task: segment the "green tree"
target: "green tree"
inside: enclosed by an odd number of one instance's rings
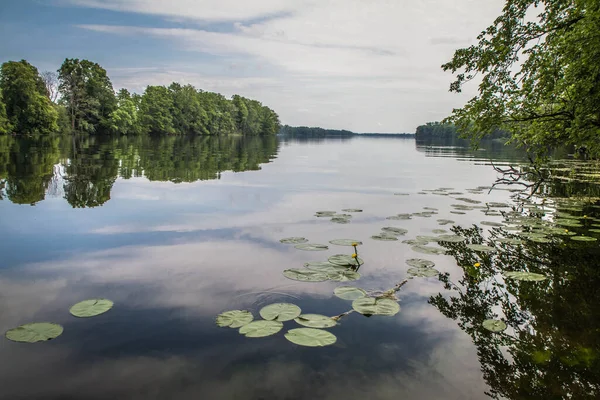
[[[59,91],[62,96],[61,101],[68,109],[71,119],[71,130],[92,133],[109,126],[109,118],[117,105],[111,81],[107,75],[106,70],[98,64],[87,60],[71,59],[66,59],[58,71],[59,75]]]
[[[142,132],[153,134],[163,134],[161,133],[172,134],[176,133],[173,124],[173,118],[171,113],[173,108],[173,100],[168,89],[163,86],[148,86],[141,99],[139,109],[140,115],[139,119]]]
[[[11,129],[9,121],[6,112],[6,107],[3,100],[1,89],[0,91],[0,134],[4,134],[8,133]]]
[[[174,129],[179,134],[210,134],[207,128],[208,120],[208,116],[200,101],[200,97],[198,91],[191,85],[182,86],[177,83],[173,83],[168,87],[173,101],[173,105],[172,112]]]
[[[110,115],[108,123],[110,129],[114,132],[124,134],[134,134],[139,132],[138,119],[138,111],[135,103],[132,99],[130,93],[125,89],[123,89],[118,92],[117,98],[118,100],[117,107]]]
[[[474,79],[481,78],[478,95],[474,97],[462,108],[455,109],[447,121],[455,123],[462,133],[476,140],[490,133],[497,127],[512,132],[512,141],[541,156],[550,150],[564,144],[576,146],[594,156],[600,155],[600,63],[600,3],[596,0],[506,0],[502,14],[484,31],[478,36],[478,44],[456,51],[451,61],[443,65],[443,69],[456,74],[456,79],[450,86],[450,91],[461,92],[463,85]],[[531,13],[537,13],[536,17],[530,18]]]
[[[6,115],[13,131],[17,133],[49,133],[58,129],[57,122],[58,114],[50,101],[46,96],[46,89],[37,69],[26,61],[23,60],[19,62],[10,61],[3,64],[0,70],[0,87]],[[1,127],[7,128],[9,124],[5,123]]]

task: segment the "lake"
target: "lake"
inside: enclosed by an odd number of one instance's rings
[[[500,176],[491,164],[504,169],[527,161],[521,153],[496,143],[479,150],[379,137],[327,140],[279,140],[274,137],[61,138],[19,139],[0,135],[0,244],[0,328],[3,332],[30,322],[53,322],[65,328],[60,336],[44,343],[21,343],[0,338],[0,398],[7,399],[452,399],[595,399],[600,397],[600,232],[598,187],[569,177],[574,173],[594,176],[597,166],[567,160],[556,163],[539,196],[515,198],[518,183],[489,190]],[[230,310],[247,310],[260,320],[259,310],[272,303],[293,303],[305,313],[339,316],[353,309],[353,301],[335,297],[334,288],[355,285],[376,298],[406,280],[396,294],[401,310],[393,315],[344,314],[330,330],[337,340],[329,346],[312,348],[291,343],[284,334],[301,326],[293,321],[284,321],[282,330],[268,337],[251,338],[214,323],[218,314]],[[336,254],[352,255],[354,247],[329,244],[334,238],[359,240],[358,255],[364,262],[357,271],[335,281],[305,282],[285,278],[283,270],[304,269],[304,263],[323,261]],[[69,314],[71,305],[93,297],[113,300],[112,310],[92,318],[77,318]],[[279,240],[301,236],[311,243],[329,246],[325,251],[303,251]],[[436,273],[427,268],[410,271],[409,259],[434,261]],[[507,329],[493,332],[481,325],[488,319],[503,321]],[[346,214],[336,222],[314,215],[320,210]],[[381,235],[383,226],[408,230],[405,235]]]

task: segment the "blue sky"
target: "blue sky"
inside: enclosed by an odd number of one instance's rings
[[[478,33],[487,26],[501,10],[502,0],[423,0],[419,2],[400,0],[270,0],[55,0],[0,0],[0,61],[26,59],[42,70],[56,70],[66,57],[91,59],[106,68],[116,89],[124,87],[141,93],[147,84],[190,83],[205,90],[217,91],[229,97],[235,93],[260,100],[278,112],[283,123],[353,130],[360,132],[412,132],[420,123],[442,119],[455,107],[460,106],[474,93],[476,85],[461,95],[447,93],[451,75],[442,71],[440,65],[449,59],[455,49],[471,44]]]

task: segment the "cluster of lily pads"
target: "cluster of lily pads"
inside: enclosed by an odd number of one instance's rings
[[[50,322],[37,322],[35,323],[28,323],[9,330],[5,333],[5,337],[12,341],[30,343],[52,340],[59,336],[63,333],[64,329],[61,325]],[[114,304],[111,300],[105,299],[88,299],[75,304],[69,310],[70,314],[79,318],[85,318],[97,316],[110,310]]]
[[[353,216],[347,213],[359,213],[363,211],[362,209],[343,209],[342,212],[344,213],[338,213],[335,211],[317,211],[315,216],[319,218],[331,218],[330,221],[336,223],[345,224],[349,223]]]

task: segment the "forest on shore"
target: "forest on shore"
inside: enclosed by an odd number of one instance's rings
[[[229,99],[220,94],[197,89],[191,85],[182,85],[175,82],[168,86],[148,86],[143,94],[131,93],[125,89],[115,91],[105,69],[90,60],[66,59],[57,72],[39,72],[37,68],[24,60],[4,62],[0,68],[0,134],[46,134],[59,133],[114,134],[136,135],[140,134],[221,135],[233,134],[254,135],[275,135],[280,129],[279,117],[273,110],[257,101],[236,95]]]

